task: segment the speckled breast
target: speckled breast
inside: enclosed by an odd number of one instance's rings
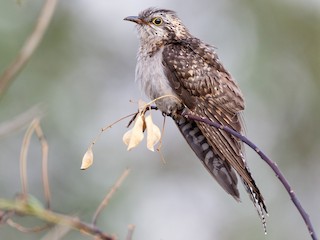
[[[165,76],[162,61],[162,56],[163,48],[160,48],[157,52],[152,55],[146,53],[139,49],[136,70],[136,81],[139,82],[141,88],[148,97],[152,100],[159,98],[156,102],[156,104],[161,111],[170,114],[175,111],[181,106],[181,102],[169,84],[167,77]]]

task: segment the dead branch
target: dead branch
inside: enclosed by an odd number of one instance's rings
[[[185,113],[184,116],[192,120],[202,122],[219,129],[223,130],[236,137],[246,144],[256,152],[269,166],[274,172],[276,176],[280,181],[286,190],[290,197],[303,219],[308,229],[310,235],[313,240],[317,240],[317,237],[311,222],[309,216],[304,209],[290,185],[278,167],[275,162],[274,162],[265,154],[252,142],[247,138],[241,134],[234,130],[226,126],[224,126],[216,122],[213,122],[206,118],[202,118],[197,116],[190,113]]]
[[[22,129],[29,125],[31,121],[35,118],[37,118],[41,119],[44,114],[42,110],[42,108],[41,104],[38,104],[9,120],[0,123],[0,139],[5,137],[10,134],[14,132]]]
[[[34,132],[35,132],[41,144],[42,154],[42,178],[45,198],[47,207],[50,208],[50,201],[51,197],[48,176],[48,145],[40,125],[40,120],[36,117],[31,123],[25,134],[21,148],[20,161],[20,170],[22,190],[22,198],[26,198],[28,193],[27,174],[27,156],[29,148],[31,138]]]
[[[108,204],[110,200],[114,194],[121,185],[126,178],[129,174],[131,170],[130,169],[126,169],[121,175],[116,182],[112,187],[103,200],[98,207],[94,214],[92,222],[93,225],[96,225],[97,219],[99,215],[102,211]]]
[[[19,72],[20,72],[32,55],[38,46],[41,41],[46,30],[50,22],[56,6],[57,0],[47,0],[44,4],[36,24],[34,30],[26,41],[19,53],[10,65],[6,69],[0,77],[0,97],[1,97],[9,85],[14,79]]]
[[[14,200],[0,199],[0,225],[5,223],[19,231],[26,233],[31,232],[37,232],[45,230],[54,226],[65,226],[63,227],[57,227],[55,231],[50,231],[45,239],[48,239],[52,234],[58,236],[63,235],[70,229],[75,229],[82,233],[88,234],[96,239],[109,240],[115,240],[115,237],[104,232],[95,226],[97,218],[103,209],[108,203],[113,195],[128,175],[130,170],[126,169],[119,178],[108,193],[96,211],[93,218],[93,224],[89,224],[82,221],[79,218],[57,213],[50,210],[50,193],[47,169],[48,153],[48,144],[44,136],[44,134],[40,125],[40,120],[36,118],[32,121],[25,134],[21,149],[20,162],[20,166],[22,190],[22,194],[18,195]],[[28,193],[27,174],[27,157],[31,138],[34,133],[36,134],[41,145],[42,153],[42,178],[46,202],[46,206],[44,206],[35,198]],[[45,222],[44,226],[38,226],[27,228],[12,220],[12,217],[17,216],[27,216],[25,215],[35,217]],[[133,228],[130,228],[130,232],[132,236]]]
[[[128,226],[128,230],[126,240],[132,240],[133,234],[135,227],[135,225],[131,224]]]
[[[60,225],[64,225],[68,227],[97,238],[97,239],[108,240],[115,240],[115,238],[92,225],[84,222],[75,217],[71,217],[67,215],[61,214],[56,213],[50,210],[43,208],[41,204],[40,204],[32,198],[29,197],[25,198],[19,198],[12,200],[0,199],[0,208],[6,212],[13,212],[19,214],[27,215],[29,216],[33,216],[48,223],[55,225],[59,224]]]

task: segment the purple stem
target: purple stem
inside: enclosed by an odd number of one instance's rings
[[[202,122],[214,127],[218,129],[221,129],[229,133],[238,138],[243,142],[245,143],[257,153],[272,169],[277,177],[283,185],[286,190],[290,196],[292,201],[298,210],[304,221],[307,227],[311,237],[313,240],[317,240],[317,237],[311,222],[309,216],[303,208],[301,204],[296,195],[292,189],[289,183],[285,178],[278,167],[275,162],[274,162],[270,159],[253,143],[247,138],[236,131],[226,126],[224,126],[216,122],[213,122],[206,118],[202,118],[198,116],[193,115],[189,113],[185,113],[184,116],[192,120]]]

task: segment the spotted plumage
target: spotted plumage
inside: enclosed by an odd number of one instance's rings
[[[244,108],[244,100],[239,87],[228,72],[220,62],[214,48],[191,35],[174,11],[162,9],[150,8],[143,11],[137,16],[131,16],[124,19],[137,23],[138,36],[140,41],[140,46],[137,56],[136,79],[140,84],[142,89],[150,99],[157,99],[156,104],[161,111],[174,119],[180,131],[192,149],[205,167],[223,188],[227,192],[237,200],[240,198],[237,186],[237,173],[242,181],[246,190],[257,209],[264,224],[267,210],[262,196],[252,177],[244,158],[243,145],[238,139],[223,130],[214,128],[204,123],[193,121],[182,116],[182,111],[188,111],[198,116],[207,118],[213,121],[229,127],[239,132],[243,132],[243,124],[241,120],[241,113]]]

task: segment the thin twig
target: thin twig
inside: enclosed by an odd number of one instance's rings
[[[33,133],[35,132],[41,144],[42,154],[42,178],[45,198],[47,207],[50,208],[50,201],[51,197],[49,185],[48,174],[48,145],[40,125],[40,120],[36,117],[31,123],[25,134],[22,145],[21,149],[20,160],[20,170],[23,198],[26,198],[28,193],[27,174],[27,157],[31,138]]]
[[[35,117],[40,118],[44,115],[40,104],[34,106],[22,113],[15,117],[0,124],[0,139],[3,138],[12,133],[28,126],[30,123]]]
[[[132,240],[133,234],[135,227],[135,225],[131,224],[128,226],[128,230],[126,240]]]
[[[4,211],[0,210],[0,224],[6,223],[8,219],[10,219],[13,215],[14,217],[15,213],[11,211],[12,212],[8,211]]]
[[[23,198],[27,198],[28,189],[27,174],[27,158],[30,142],[30,140],[34,131],[35,125],[38,120],[36,119],[34,119],[29,126],[24,136],[21,148],[20,157],[20,176],[22,188],[22,194]]]
[[[37,119],[37,121],[35,125],[35,132],[41,144],[42,154],[42,176],[43,186],[46,203],[47,208],[50,208],[51,202],[51,195],[49,183],[48,174],[48,144],[41,127],[39,119]]]
[[[49,228],[50,226],[50,224],[46,224],[43,226],[38,226],[30,228],[25,227],[15,222],[11,219],[8,219],[7,222],[8,225],[16,229],[21,232],[26,233],[31,233],[40,232],[44,230]]]
[[[138,113],[132,113],[134,114],[130,114],[123,117],[119,119],[107,126],[102,128],[101,129],[99,133],[94,139],[91,143],[89,147],[90,148],[94,147],[93,146],[97,141],[102,134],[102,133],[111,128],[116,124],[121,121],[129,117],[134,116]]]
[[[304,209],[290,185],[275,163],[270,159],[253,143],[247,138],[236,131],[226,126],[224,126],[216,122],[213,122],[206,118],[202,118],[198,116],[189,113],[185,113],[184,116],[192,120],[202,122],[214,127],[218,129],[221,129],[238,138],[245,143],[257,153],[271,168],[274,172],[276,176],[281,182],[291,198],[292,201],[296,207],[305,222],[308,229],[310,235],[313,240],[317,240],[317,237],[311,222],[309,216]]]
[[[1,97],[9,85],[25,65],[32,55],[40,43],[53,15],[57,1],[58,0],[47,0],[44,5],[42,9],[34,29],[29,37],[24,44],[21,50],[12,63],[4,72],[0,77],[0,97]]]
[[[47,233],[40,239],[43,240],[62,240],[63,238],[71,229],[67,226],[60,225],[56,225]]]
[[[107,205],[112,197],[116,191],[121,185],[126,178],[130,172],[131,171],[130,169],[126,169],[121,175],[116,182],[112,187],[103,200],[100,204],[95,212],[92,220],[92,224],[95,225],[96,225],[97,219],[99,215],[102,211]]]

